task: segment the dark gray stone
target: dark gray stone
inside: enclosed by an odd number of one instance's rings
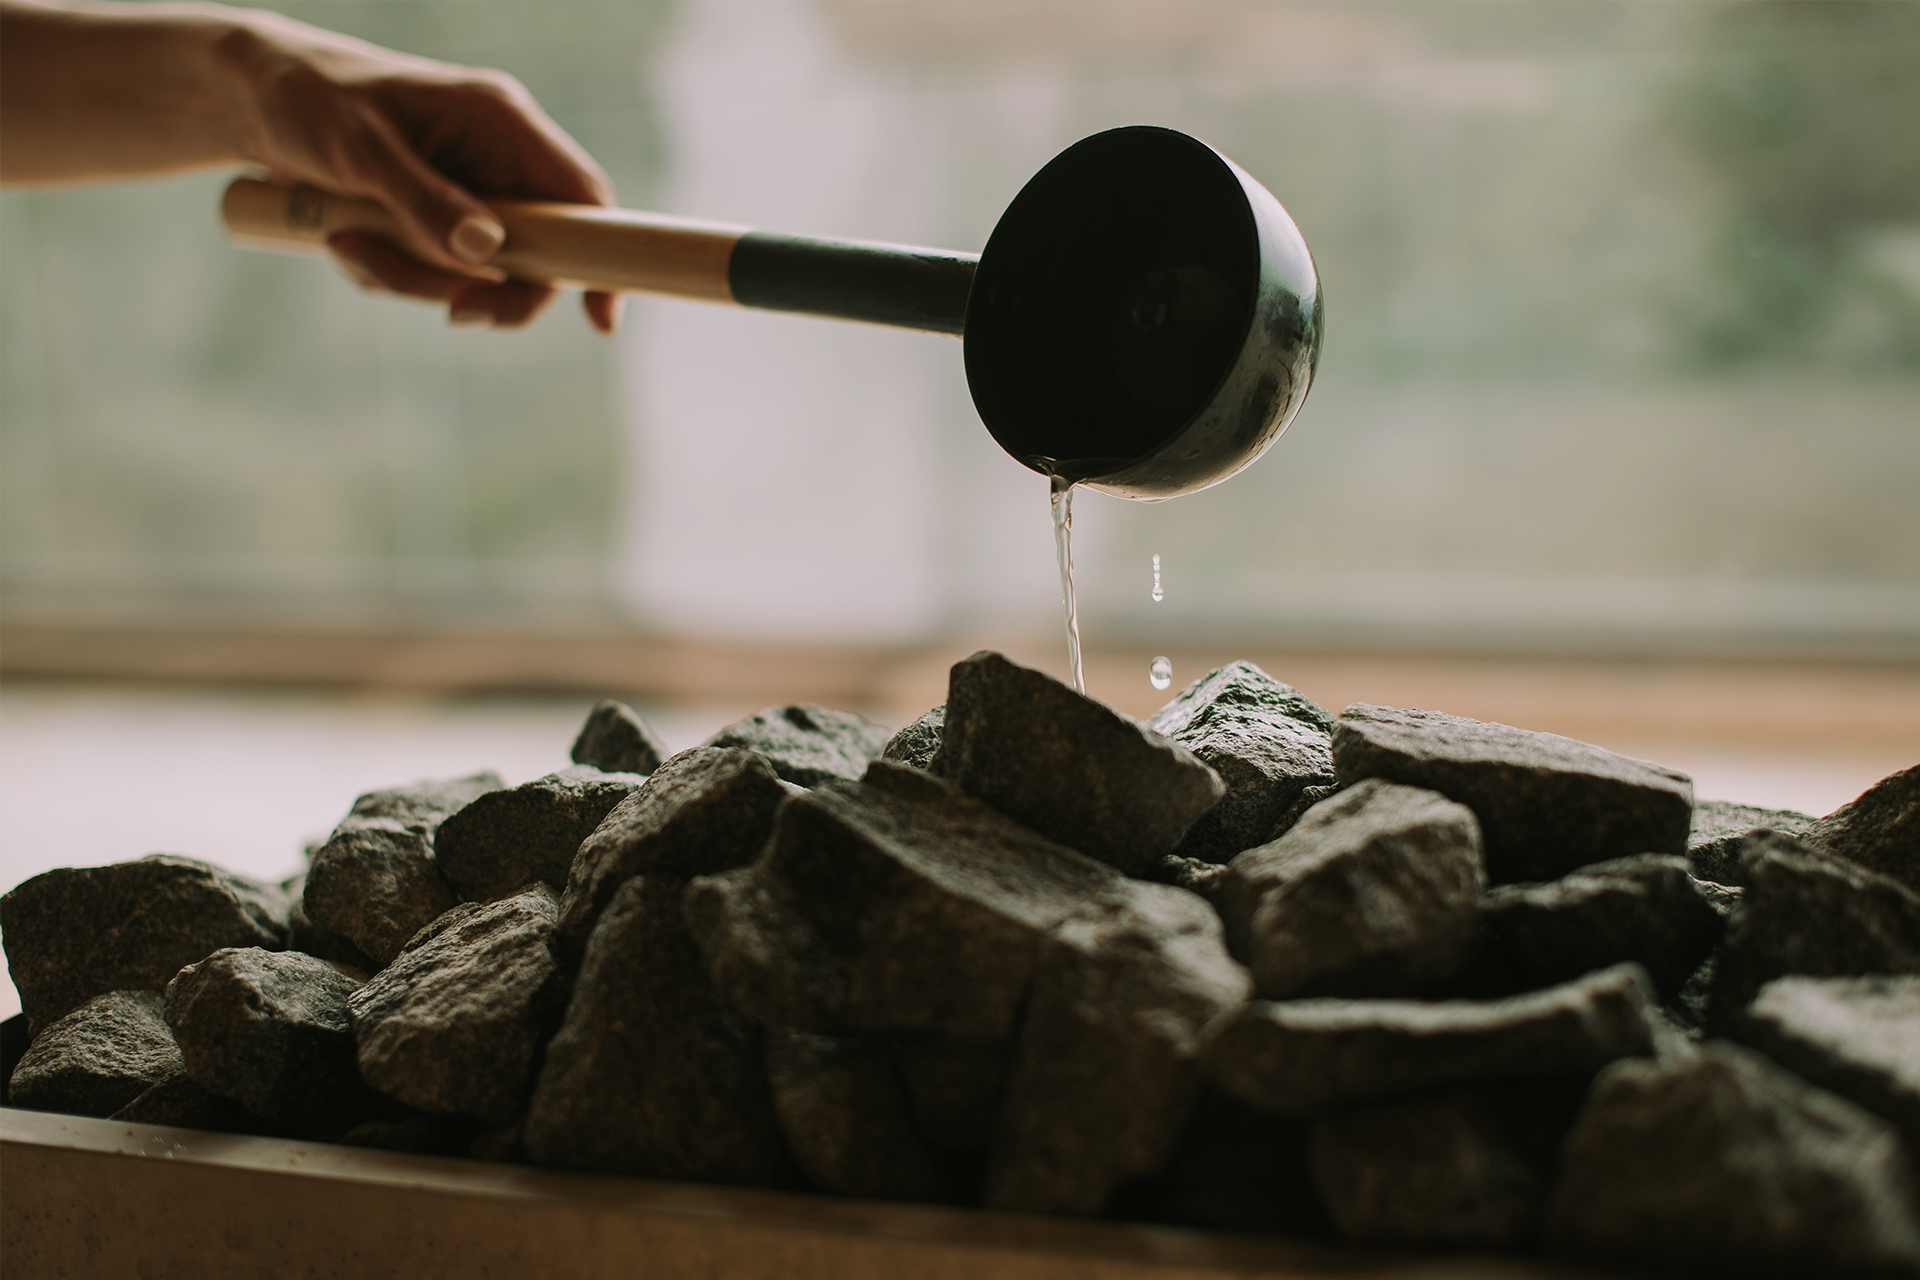
[[[887,744],[887,731],[857,715],[809,705],[772,706],[718,732],[704,746],[752,750],[764,756],[781,779],[809,789],[833,779],[853,780],[861,777],[869,761],[879,757]]]
[[[775,812],[788,796],[769,763],[757,753],[735,748],[700,747],[678,754],[656,769],[643,786],[621,801],[579,846],[561,903],[559,934],[569,957],[577,962],[600,915],[622,884],[639,873],[684,878],[722,872],[746,865],[759,855],[771,834]]]
[[[394,818],[356,818],[340,826],[314,857],[305,879],[302,897],[303,914],[330,934],[344,939],[373,962],[372,970],[388,964],[416,932],[454,906],[460,900],[434,859],[431,836]]]
[[[1768,981],[1790,974],[1829,977],[1920,972],[1920,897],[1897,882],[1848,862],[1821,856],[1788,837],[1766,831],[1746,838],[1741,851],[1744,890],[1741,904],[1728,923],[1725,941],[1717,956],[1707,1024],[1717,1031],[1728,1025]]]
[[[1090,1215],[1099,1213],[1120,1184],[1158,1169],[1178,1142],[1201,1088],[1195,1057],[1202,1028],[1249,996],[1251,980],[1226,952],[1219,918],[1203,899],[1179,889],[1128,880],[1090,897],[1051,932],[1036,968],[1014,1068],[992,1144],[983,1198],[988,1207],[1030,1212]]]
[[[1338,793],[1342,788],[1336,782],[1323,785],[1311,785],[1303,788],[1298,797],[1277,819],[1267,836],[1266,843],[1277,840],[1286,834],[1316,805]]]
[[[687,915],[723,997],[760,1024],[831,1034],[919,1031],[985,1041],[1009,1035],[1046,935],[1090,894],[1121,879],[1111,868],[1044,838],[927,773],[888,762],[874,762],[860,783],[831,782],[781,807],[767,852],[750,867],[691,882]]]
[[[552,948],[558,905],[548,886],[536,883],[509,897],[486,904],[467,903],[453,909],[418,934],[394,961],[355,992],[348,1003],[362,1078],[385,1095],[430,1114],[464,1113],[496,1125],[506,1125],[523,1111],[544,1046],[567,1003],[565,974]]]
[[[290,915],[291,949],[342,965],[366,975],[375,971],[381,966],[350,941],[314,921],[306,912],[304,901],[306,874],[302,873],[281,884],[291,898]],[[320,846],[315,846],[309,854],[318,854]]]
[[[226,947],[284,948],[289,940],[289,901],[279,888],[236,877],[207,864],[172,855],[156,854],[138,860],[94,868],[53,870],[31,878],[0,898],[0,923],[11,977],[20,995],[23,1010],[36,1028],[43,1027],[92,998],[114,990],[162,990],[180,969]]]
[[[116,1122],[146,1124],[203,1130],[221,1128],[223,1102],[237,1109],[237,1105],[223,1099],[187,1074],[183,1068],[151,1086],[109,1117]]]
[[[633,709],[616,700],[604,699],[594,706],[571,748],[570,758],[577,764],[590,766],[605,772],[649,775],[672,754],[662,739]]]
[[[916,1133],[936,1147],[955,1152],[982,1152],[989,1144],[1012,1068],[1014,1045],[1008,1040],[958,1040],[936,1036],[900,1036],[891,1040],[892,1057],[907,1099]]]
[[[404,786],[367,792],[357,797],[341,826],[346,827],[360,821],[391,821],[419,832],[431,842],[441,822],[482,795],[503,788],[505,783],[496,772],[483,771],[471,775],[448,779],[425,779]]]
[[[312,1137],[333,1137],[368,1116],[379,1104],[359,1079],[346,1004],[361,982],[334,964],[297,952],[271,952],[256,948],[224,949],[181,971],[167,989],[165,1013],[190,1076],[216,1094],[233,1099],[255,1115]]]
[[[1505,885],[1492,890],[1480,907],[1486,942],[1479,966],[1501,980],[1502,990],[1521,991],[1565,981],[1613,964],[1630,961],[1641,963],[1664,998],[1674,997],[1720,940],[1725,926],[1721,915],[1699,891],[1683,857],[1645,854],[1588,865],[1558,880],[1540,884]]]
[[[1730,919],[1742,900],[1744,891],[1740,886],[1730,885],[1715,881],[1701,879],[1695,876],[1692,883],[1694,889],[1723,920]]]
[[[1218,775],[1187,750],[1113,708],[1085,696],[1049,674],[984,650],[953,666],[941,746],[930,771],[1043,835],[1134,875],[1174,848],[1191,827],[1226,791]]]
[[[1201,1060],[1212,1079],[1230,1094],[1279,1115],[1302,1116],[1446,1087],[1514,1080],[1585,1079],[1617,1057],[1651,1054],[1657,1008],[1648,978],[1637,965],[1619,965],[1554,988],[1495,1001],[1311,1000],[1252,1002],[1210,1027]]]
[[[1360,705],[1346,707],[1332,732],[1337,778],[1345,786],[1372,776],[1437,791],[1471,808],[1480,819],[1489,873],[1495,882],[1550,880],[1585,864],[1646,852],[1684,854],[1692,815],[1692,783],[1687,775],[1564,737],[1427,711]]]
[[[535,1163],[602,1172],[747,1185],[774,1185],[785,1180],[789,1164],[769,1090],[760,1032],[717,997],[683,917],[684,882],[675,876],[646,874],[623,883],[591,934],[563,1024],[548,1047],[523,1134],[527,1152]]]
[[[181,1054],[164,1018],[162,996],[150,990],[113,991],[93,998],[40,1031],[14,1070],[9,1083],[8,1106],[108,1118],[155,1085],[182,1072]]]
[[[775,1109],[796,1162],[816,1189],[868,1199],[938,1202],[951,1198],[940,1166],[914,1128],[909,1104],[886,1049],[871,1039],[822,1036],[799,1032],[769,1031],[767,1038],[767,1068]]]
[[[1249,662],[1237,661],[1192,682],[1147,721],[1149,728],[1188,749],[1216,772],[1227,789],[1219,801],[1192,824],[1174,852],[1222,864],[1240,852],[1271,840],[1277,822],[1308,787],[1333,784],[1334,772],[1329,738],[1334,718],[1314,701]]]
[[[1565,1146],[1562,1173],[1549,1199],[1546,1235],[1551,1250],[1591,1258],[1747,1275],[1911,1274],[1920,1269],[1920,1233],[1912,1220],[1912,1177],[1898,1137],[1888,1125],[1852,1104],[1810,1086],[1751,1051],[1719,1041],[1681,1059],[1617,1062],[1598,1076]]]
[[[1687,843],[1687,855],[1694,874],[1702,880],[1732,886],[1740,885],[1739,844],[1744,836],[1762,828],[1796,836],[1816,820],[1811,816],[1794,811],[1769,809],[1723,801],[1696,801]]]
[[[491,791],[479,797],[443,821],[433,841],[437,866],[464,899],[487,902],[516,893],[531,880],[545,881],[557,894],[564,890],[577,849],[619,802],[645,781],[636,774],[602,772],[588,766],[574,766],[509,789]]]
[[[1846,978],[1785,977],[1769,982],[1733,1025],[1733,1034],[1814,1084],[1846,1098],[1889,1121],[1904,1133],[1910,1153],[1920,1153],[1920,975],[1876,976]]]
[[[1858,864],[1920,892],[1920,764],[1882,779],[1860,796],[1827,816],[1811,822],[1799,835],[1803,841],[1820,852]]]
[[[1342,1236],[1380,1245],[1523,1248],[1536,1238],[1558,1146],[1580,1102],[1580,1089],[1561,1086],[1503,1087],[1496,1089],[1455,1090],[1343,1111],[1313,1121],[1308,1128],[1308,1147],[1317,1188]]]
[[[1218,896],[1227,880],[1228,868],[1220,864],[1169,853],[1156,860],[1139,875],[1141,879],[1183,889],[1201,896],[1218,907]]]
[[[946,714],[945,703],[933,708],[911,723],[903,727],[889,739],[881,754],[884,759],[924,770],[929,768],[940,746]]]
[[[1279,840],[1236,856],[1215,895],[1235,954],[1250,966],[1259,995],[1270,1000],[1315,995],[1377,996],[1413,994],[1450,979],[1472,956],[1478,925],[1478,902],[1486,881],[1478,821],[1470,810],[1433,792],[1369,779],[1322,802]]]

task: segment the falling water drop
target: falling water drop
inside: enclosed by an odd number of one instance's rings
[[[1152,659],[1149,669],[1149,682],[1155,690],[1164,690],[1170,687],[1172,679],[1172,664],[1166,656],[1158,656]]]
[[[1157,553],[1151,556],[1152,568],[1152,580],[1151,599],[1157,603],[1163,601],[1164,595],[1161,579],[1161,558]]]

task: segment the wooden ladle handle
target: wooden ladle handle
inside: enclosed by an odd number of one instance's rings
[[[549,202],[493,200],[486,202],[508,234],[493,263],[516,278],[604,290],[641,292],[864,321],[959,335],[978,255],[888,244],[769,234],[742,226],[639,211]],[[222,219],[232,241],[251,247],[310,253],[323,251],[328,237],[348,230],[377,234],[406,245],[410,240],[388,210],[374,202],[332,195],[310,187],[285,187],[242,177],[229,184],[222,201]]]

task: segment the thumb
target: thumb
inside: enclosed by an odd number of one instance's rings
[[[368,193],[390,209],[418,248],[445,265],[468,271],[486,265],[505,243],[506,231],[495,215],[475,197],[428,166],[390,127],[377,127],[362,158],[360,178]]]

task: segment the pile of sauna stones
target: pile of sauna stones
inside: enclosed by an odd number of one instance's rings
[[[0,926],[25,1015],[7,1026],[9,1105],[591,1171],[1012,1210],[1316,1234],[1400,1247],[1537,1250],[1595,1260],[1789,1275],[1920,1273],[1913,1162],[1920,1128],[1920,768],[1893,775],[1827,818],[1694,800],[1687,776],[1562,737],[1424,711],[1355,704],[1336,717],[1247,662],[1212,671],[1143,723],[992,652],[955,665],[947,702],[890,738],[859,717],[806,706],[771,708],[676,756],[624,705],[596,706],[561,771],[512,788],[486,773],[361,795],[294,882],[262,886],[174,855],[40,875],[0,898]]]

